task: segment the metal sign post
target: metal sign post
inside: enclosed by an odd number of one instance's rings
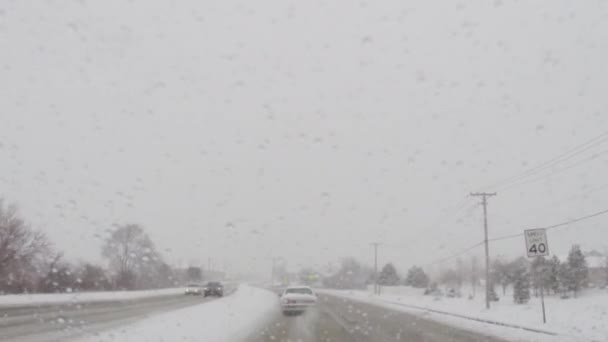
[[[544,256],[548,256],[549,254],[548,244],[545,229],[532,229],[524,231],[525,239],[526,244],[527,256],[531,258],[539,258],[543,259],[543,268],[545,267]],[[538,283],[540,284],[540,291],[543,321],[544,325],[546,322],[546,318],[544,298],[544,280],[542,270],[537,270]]]
[[[540,278],[540,292],[542,309],[543,319],[543,323],[546,324],[545,304],[544,301],[544,280],[541,273]]]

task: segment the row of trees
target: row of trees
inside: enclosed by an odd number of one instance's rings
[[[361,289],[375,282],[373,269],[362,265],[353,258],[347,258],[342,260],[339,270],[333,274],[324,278],[322,283],[328,287],[342,289]],[[407,285],[420,288],[428,287],[429,283],[429,278],[422,268],[415,266],[409,269],[406,276],[403,280],[398,273],[395,267],[392,263],[386,263],[378,274],[378,283],[383,286]]]
[[[531,290],[534,295],[538,295],[541,286],[546,293],[558,294],[564,297],[575,295],[587,286],[589,270],[583,253],[578,245],[573,245],[566,260],[562,262],[556,255],[549,259],[539,258],[530,261],[523,257],[507,262],[501,259],[496,259],[491,266],[490,275],[493,282],[491,292],[495,294],[494,285],[500,285],[504,297],[508,287],[513,286],[514,301],[518,303],[528,302]],[[480,282],[480,274],[477,259],[472,259],[471,267],[466,267],[462,261],[458,259],[456,267],[443,270],[438,277],[439,283],[449,286],[460,288],[465,281],[469,278],[473,291]]]
[[[409,269],[405,278],[401,279],[396,269],[392,263],[387,263],[382,269],[378,277],[378,283],[383,286],[388,286],[405,285],[414,287],[419,288],[424,288],[428,286],[430,281],[428,276],[421,267],[414,266]]]
[[[578,245],[573,245],[566,260],[562,263],[556,255],[548,260],[541,257],[537,258],[530,262],[524,259],[519,259],[514,262],[515,266],[510,268],[505,266],[505,271],[506,275],[502,276],[512,283],[514,291],[514,301],[518,303],[524,303],[529,300],[531,288],[537,296],[541,288],[548,293],[560,294],[563,298],[568,297],[572,294],[576,297],[579,292],[587,286],[588,282],[589,272],[585,257]]]
[[[199,267],[186,270],[175,270],[167,264],[141,225],[131,224],[117,227],[106,239],[102,248],[102,254],[106,261],[106,265],[98,265],[90,263],[75,264],[65,260],[62,253],[56,250],[44,233],[30,228],[18,214],[17,208],[13,205],[5,205],[0,199],[0,293],[63,292],[100,290],[126,290],[156,288],[173,286],[184,281],[202,279],[202,273]]]
[[[557,294],[563,297],[575,296],[588,285],[589,270],[583,253],[578,245],[573,245],[566,260],[562,262],[556,255],[549,259],[539,258],[530,261],[523,257],[507,262],[500,259],[495,260],[490,270],[492,280],[491,293],[494,300],[499,300],[494,288],[495,284],[500,285],[504,296],[508,287],[513,287],[513,298],[516,303],[526,303],[532,294],[538,295],[541,288],[548,294]],[[324,285],[329,287],[347,289],[363,288],[375,282],[373,270],[358,263],[355,259],[348,258],[343,260],[341,266],[338,271],[324,279]],[[472,258],[470,266],[465,266],[462,260],[458,260],[455,268],[445,269],[438,274],[437,280],[439,284],[454,288],[460,288],[465,281],[470,281],[474,295],[475,288],[480,285],[481,269],[476,258]],[[412,287],[425,288],[429,286],[431,280],[422,268],[415,266],[409,269],[405,278],[401,278],[395,267],[392,263],[387,263],[378,274],[378,283],[383,286],[407,285]]]
[[[367,285],[373,282],[373,269],[362,265],[358,261],[353,258],[344,258],[338,271],[333,274],[328,276],[323,279],[323,285],[327,287],[339,289],[361,289],[366,288]]]

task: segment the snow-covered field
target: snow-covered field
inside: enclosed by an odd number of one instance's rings
[[[241,284],[234,294],[215,300],[186,308],[157,315],[140,321],[135,324],[84,337],[78,342],[105,342],[128,341],[132,342],[165,341],[229,342],[238,341],[249,335],[258,327],[264,324],[273,311],[278,310],[278,297],[271,292]]]
[[[186,288],[170,288],[168,289],[138,291],[90,292],[81,292],[54,294],[28,294],[6,295],[0,295],[0,307],[13,306],[23,306],[66,303],[110,301],[130,300],[147,298],[168,295],[183,294]]]
[[[514,304],[510,294],[504,295],[497,289],[501,298],[499,302],[493,302],[490,310],[486,310],[483,293],[483,289],[479,289],[474,299],[468,299],[468,292],[463,292],[462,298],[455,298],[424,296],[422,289],[400,286],[397,287],[383,287],[383,292],[380,296],[376,296],[366,291],[326,291],[334,294],[410,312],[424,312],[425,311],[403,306],[408,305],[446,312],[476,318],[494,321],[557,333],[559,337],[520,331],[517,329],[500,327],[500,329],[495,329],[486,324],[474,322],[469,322],[465,319],[436,313],[425,313],[430,318],[461,326],[465,326],[469,329],[480,329],[487,333],[489,329],[501,334],[508,329],[512,330],[514,334],[509,334],[509,338],[540,341],[608,341],[608,290],[588,290],[577,298],[563,299],[551,296],[545,298],[547,323],[543,325],[540,299],[533,297],[528,304]]]

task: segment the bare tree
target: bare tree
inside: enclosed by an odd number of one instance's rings
[[[0,199],[0,291],[4,292],[8,291],[15,292],[31,291],[35,285],[34,276],[35,278],[36,265],[44,256],[49,254],[51,249],[49,241],[42,232],[36,231],[27,226],[24,220],[19,217],[17,208],[13,205],[5,206],[3,201]]]
[[[109,261],[111,269],[116,273],[116,283],[117,287],[125,289],[134,289],[137,284],[137,274],[140,269],[146,269],[145,265],[158,259],[158,254],[156,251],[153,243],[141,226],[134,224],[128,224],[120,227],[111,234],[106,241],[103,247],[102,253]]]

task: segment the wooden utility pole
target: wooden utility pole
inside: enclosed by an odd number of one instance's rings
[[[487,197],[496,196],[496,193],[487,193],[483,192],[481,193],[471,193],[471,196],[476,197],[482,197],[482,201],[484,217],[484,234],[485,256],[485,263],[486,267],[485,272],[485,284],[486,292],[485,296],[486,300],[486,308],[489,309],[490,307],[490,290],[491,286],[490,271],[489,272],[490,265],[489,254],[488,233],[487,210]]]
[[[374,246],[374,294],[379,294],[378,278],[377,261],[378,247],[380,244],[379,242],[375,242],[371,244]]]

